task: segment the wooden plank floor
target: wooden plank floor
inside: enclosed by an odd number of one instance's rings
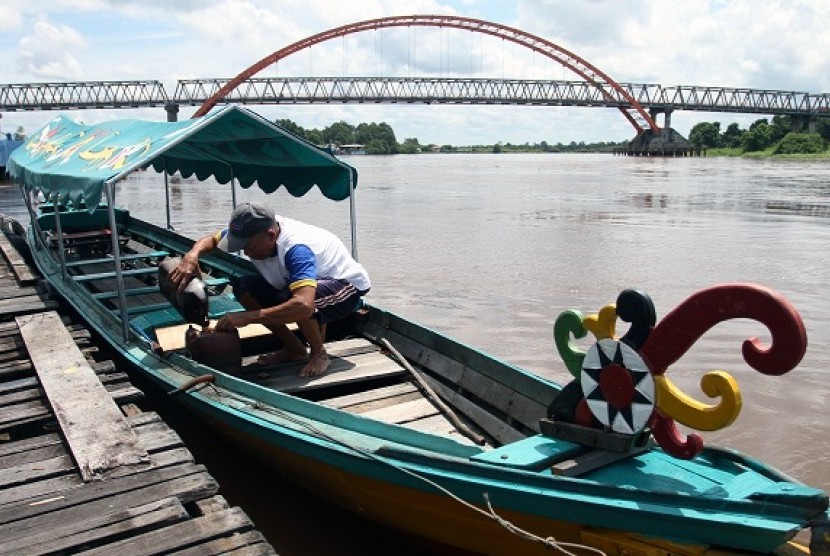
[[[19,255],[5,253],[10,244],[0,240],[0,442],[0,554],[168,554],[275,554],[274,550],[241,509],[230,506],[218,492],[219,486],[202,465],[198,465],[177,434],[154,412],[143,412],[135,404],[143,395],[111,361],[95,361],[98,352],[88,331],[65,316],[49,321],[75,352],[73,362],[82,361],[91,379],[100,381],[98,393],[112,399],[119,417],[146,457],[107,466],[98,472],[95,480],[86,480],[77,462],[84,450],[65,440],[75,432],[60,429],[53,407],[71,402],[72,392],[59,393],[53,401],[46,394],[36,372],[51,364],[29,350],[42,351],[36,344],[39,333],[25,339],[14,317],[29,315],[20,322],[27,322],[59,307],[21,266]],[[23,275],[27,286],[21,286],[15,276]],[[85,423],[93,431],[95,423]]]

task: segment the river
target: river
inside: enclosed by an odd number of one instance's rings
[[[712,328],[667,374],[685,392],[702,401],[709,401],[698,385],[703,373],[720,368],[733,374],[743,395],[743,409],[731,428],[702,434],[706,444],[727,445],[762,459],[810,485],[830,491],[830,401],[830,383],[824,375],[830,363],[830,271],[826,262],[830,232],[830,161],[717,158],[672,159],[553,154],[449,155],[426,154],[407,156],[352,156],[344,159],[358,169],[357,209],[359,258],[373,277],[369,302],[387,308],[529,370],[561,382],[570,380],[552,342],[552,325],[559,313],[570,308],[593,313],[627,287],[638,287],[652,296],[659,319],[698,289],[725,282],[754,282],[773,288],[789,299],[802,314],[809,338],[808,352],[794,372],[776,378],[753,371],[741,358],[741,342],[749,336],[770,337],[762,324],[744,319]],[[180,432],[197,443],[193,453],[217,476],[227,498],[247,510],[281,555],[315,554],[422,553],[406,539],[340,511],[261,471],[254,462],[227,458],[227,449],[186,418]],[[224,226],[231,208],[230,186],[187,179],[171,185],[172,225],[193,238]],[[349,243],[349,205],[326,200],[317,190],[298,200],[281,190],[267,200],[279,213],[331,229]],[[161,177],[141,172],[117,193],[117,200],[137,216],[164,224],[164,189]],[[0,187],[0,211],[13,214],[20,209],[13,186]],[[261,201],[267,198],[258,190],[239,190],[238,201]],[[245,475],[241,485],[233,479]]]

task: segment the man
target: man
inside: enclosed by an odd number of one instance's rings
[[[234,286],[234,295],[247,311],[227,313],[217,322],[216,330],[229,330],[255,323],[263,324],[273,332],[283,346],[279,351],[260,357],[258,362],[263,365],[273,365],[284,362],[304,360],[307,355],[305,347],[285,324],[295,322],[309,344],[308,360],[299,375],[306,377],[322,375],[329,368],[329,359],[324,347],[325,324],[349,315],[360,306],[360,298],[370,290],[370,281],[366,269],[352,258],[342,242],[328,230],[276,215],[266,206],[244,203],[234,210],[226,229],[198,240],[169,276],[181,290],[193,276],[200,275],[199,257],[218,248],[230,252],[242,250],[251,260],[260,274],[243,276]]]

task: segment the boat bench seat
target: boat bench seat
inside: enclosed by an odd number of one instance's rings
[[[548,468],[557,463],[574,457],[586,451],[586,447],[566,440],[553,438],[542,435],[534,435],[476,455],[469,458],[473,461],[527,470],[541,471]]]

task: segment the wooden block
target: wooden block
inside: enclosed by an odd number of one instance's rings
[[[141,446],[135,433],[72,339],[55,312],[16,318],[31,359],[84,480],[89,481],[95,478],[100,472],[123,465],[133,465],[147,461],[149,455]]]
[[[185,334],[188,327],[193,326],[199,330],[198,326],[186,323],[184,324],[155,329],[156,337],[163,351],[171,351],[185,348]],[[252,324],[238,329],[241,339],[263,336],[271,334],[270,330],[264,326],[259,324]],[[212,319],[209,326],[214,327],[217,321]],[[288,329],[296,330],[296,324],[291,324]]]
[[[627,458],[635,456],[647,450],[647,447],[636,448],[626,453],[601,450],[593,450],[579,456],[563,461],[552,466],[551,470],[555,475],[571,477],[579,476],[594,470]]]

